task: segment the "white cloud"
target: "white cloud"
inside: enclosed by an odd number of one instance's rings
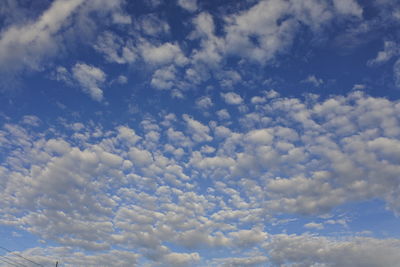
[[[295,29],[296,23],[291,19],[282,20],[278,25],[278,20],[290,13],[290,3],[283,1],[279,1],[271,0],[269,1],[260,1],[248,10],[228,18],[229,23],[226,27],[226,36],[225,38],[227,51],[231,54],[238,55],[264,64],[274,58],[276,54],[284,50],[287,46],[291,44]]]
[[[133,163],[133,164],[141,167],[144,166],[151,164],[153,162],[153,158],[151,153],[145,150],[141,150],[137,148],[133,147],[134,148],[131,148],[129,152],[129,156]]]
[[[381,266],[396,266],[400,257],[398,252],[399,248],[399,244],[398,240],[380,240],[369,238],[358,238],[347,241],[336,241],[324,237],[320,237],[305,235],[298,236],[294,235],[277,235],[273,237],[272,242],[265,247],[269,253],[271,263],[278,266],[289,262],[298,266],[366,266],[376,267]]]
[[[44,248],[39,247],[35,248],[32,248],[22,252],[21,255],[24,257],[42,265],[54,265],[56,261],[65,266],[110,266],[114,265],[123,266],[137,266],[137,261],[140,255],[127,251],[111,250],[105,253],[96,253],[91,255],[87,255],[80,252],[77,252],[68,247],[48,247]],[[21,258],[10,253],[6,255],[14,261],[20,262]]]
[[[305,224],[304,227],[309,229],[313,229],[320,230],[324,229],[324,228],[323,224],[319,223],[312,222]]]
[[[214,22],[212,16],[208,13],[204,12],[199,14],[194,20],[195,30],[190,37],[201,39],[201,49],[194,51],[193,58],[195,62],[208,62],[207,64],[214,66],[218,65],[223,57],[233,56],[257,62],[261,64],[273,64],[277,56],[287,51],[291,46],[295,37],[299,30],[300,23],[306,25],[315,33],[321,33],[321,29],[336,19],[341,19],[335,14],[339,14],[343,16],[358,17],[362,17],[362,9],[356,1],[335,0],[334,2],[311,0],[305,1],[289,1],[266,0],[262,1],[258,1],[247,10],[242,10],[224,17],[224,31],[225,35],[221,37],[215,36]]]
[[[156,70],[152,76],[151,85],[154,87],[158,89],[170,89],[174,87],[176,82],[176,69],[173,65]]]
[[[97,12],[101,16],[106,16],[111,14],[115,19],[115,23],[122,20],[126,23],[127,19],[121,10],[122,0],[113,1],[95,0],[84,1],[82,0],[72,0],[68,1],[58,0],[51,3],[48,9],[34,21],[30,21],[24,24],[12,24],[1,32],[0,41],[0,71],[14,74],[19,71],[28,70],[39,71],[44,69],[48,64],[50,60],[59,55],[61,51],[68,49],[65,44],[72,39],[82,36],[90,39],[91,34],[95,31],[96,25],[87,14],[91,12]]]
[[[189,133],[191,133],[192,137],[195,142],[201,142],[210,141],[213,139],[212,138],[209,134],[210,130],[209,127],[196,120],[195,120],[186,114],[184,114],[183,117],[184,121],[186,122]]]
[[[193,49],[191,56],[194,71],[197,75],[198,79],[208,79],[208,73],[210,68],[214,69],[218,69],[220,64],[224,57],[225,53],[225,43],[223,37],[217,37],[215,33],[215,27],[213,18],[208,12],[203,12],[193,19],[194,31],[189,35],[189,39],[200,40],[200,45],[199,49]]]
[[[316,87],[318,87],[325,83],[324,82],[321,78],[318,78],[314,75],[309,75],[307,78],[301,81],[303,83],[308,83]]]
[[[251,98],[251,103],[254,104],[261,104],[266,102],[266,98],[257,96]]]
[[[373,59],[369,60],[367,64],[370,66],[372,66],[382,64],[388,61],[400,53],[399,45],[398,44],[392,41],[385,41],[384,44],[384,48],[383,50],[378,52],[377,56]]]
[[[395,214],[399,214],[399,164],[400,134],[399,101],[368,96],[361,92],[353,92],[346,96],[333,96],[309,103],[302,99],[274,96],[273,100],[250,107],[248,112],[207,125],[199,119],[183,114],[181,122],[176,115],[163,113],[158,117],[145,116],[135,127],[122,126],[103,128],[95,123],[65,122],[47,127],[32,127],[30,117],[23,118],[19,124],[5,123],[0,130],[1,152],[4,159],[0,171],[0,223],[17,227],[47,241],[57,242],[60,247],[30,254],[43,263],[53,255],[71,266],[90,264],[108,264],[107,258],[123,265],[128,261],[153,265],[197,265],[255,266],[263,264],[281,265],[291,263],[301,266],[323,265],[336,266],[348,266],[350,262],[369,263],[373,266],[394,266],[398,261],[399,240],[382,240],[370,238],[340,239],[336,240],[321,236],[303,235],[276,235],[265,232],[262,227],[267,224],[272,228],[277,225],[277,214],[293,217],[303,214],[311,217],[311,223],[303,224],[294,220],[287,220],[280,228],[292,223],[309,232],[316,231],[329,224],[346,229],[346,219],[337,214],[335,208],[344,204],[380,199]],[[224,254],[226,258],[216,259],[216,254],[206,254],[210,249]],[[61,246],[80,248],[80,255],[67,249]],[[333,217],[314,217],[332,212]],[[249,129],[242,121],[254,124]],[[112,247],[121,249],[119,255]]]
[[[260,264],[263,264],[268,263],[269,259],[265,256],[254,256],[250,257],[243,257],[241,258],[237,257],[225,258],[216,260],[217,264],[222,266],[225,267],[245,267],[260,266]]]
[[[31,115],[24,115],[22,119],[22,123],[27,124],[25,125],[35,126],[39,126],[41,122],[41,121],[37,116]]]
[[[122,64],[130,63],[134,62],[137,58],[137,53],[136,49],[131,41],[124,42],[121,37],[118,36],[111,32],[107,31],[102,34],[98,38],[94,47],[96,50],[104,55],[107,61]]]
[[[73,78],[77,81],[82,89],[85,93],[89,94],[92,99],[99,102],[103,100],[103,91],[100,87],[102,86],[106,79],[106,74],[100,69],[96,67],[82,63],[76,63],[72,70],[72,74]]]
[[[116,80],[117,83],[120,84],[126,84],[128,82],[128,78],[127,77],[123,75],[119,75]]]
[[[396,87],[399,88],[400,88],[400,59],[398,59],[395,63],[393,67],[394,82]]]
[[[245,137],[246,141],[259,145],[272,143],[274,137],[271,130],[269,129],[261,129],[257,130],[253,130],[247,133]]]
[[[234,71],[223,71],[225,72],[221,72],[218,76],[219,76],[221,86],[224,87],[231,88],[236,84],[242,80],[242,78],[240,74],[238,72]]]
[[[153,14],[152,14],[141,17],[138,22],[140,26],[140,29],[146,34],[151,36],[158,37],[163,34],[167,34],[170,32],[170,28],[169,24],[165,21],[160,19],[160,18]]]
[[[186,253],[169,253],[163,257],[163,261],[166,266],[191,266],[200,260],[200,257],[198,253],[184,254]]]
[[[202,97],[196,100],[196,105],[197,107],[202,109],[206,109],[206,110],[212,107],[213,105],[213,103],[210,97]]]
[[[221,93],[221,96],[226,103],[232,105],[238,105],[243,103],[243,100],[241,96],[233,92],[230,92],[226,93]]]
[[[142,42],[139,46],[140,52],[141,50],[141,55],[145,61],[150,64],[157,65],[164,65],[173,63],[179,66],[183,66],[183,65],[187,64],[188,60],[182,51],[178,44],[174,43],[167,42],[162,44],[158,46],[148,42]]]
[[[216,112],[216,113],[219,119],[221,120],[225,120],[230,119],[230,117],[229,113],[226,109],[222,109]]]
[[[353,15],[359,17],[361,17],[363,12],[362,8],[359,5],[356,0],[334,0],[333,2],[334,6],[338,13],[346,15]]]
[[[119,139],[124,142],[126,142],[128,146],[130,146],[135,144],[142,138],[138,136],[137,136],[134,130],[128,127],[124,126],[119,126],[118,128],[117,126],[118,135],[118,139]]]
[[[184,9],[188,11],[193,12],[197,10],[198,8],[197,4],[197,0],[176,0],[178,1],[177,4]]]
[[[29,69],[40,70],[42,67],[42,62],[45,58],[49,58],[56,55],[59,51],[60,45],[57,40],[56,35],[70,16],[84,1],[80,0],[63,1],[59,0],[52,3],[49,9],[40,16],[36,22],[22,26],[13,25],[1,33],[0,42],[0,66],[1,70],[9,69],[14,70],[19,70],[25,67]]]
[[[233,243],[235,246],[242,247],[251,247],[257,244],[264,242],[267,238],[267,234],[262,231],[261,229],[253,228],[254,229],[246,230],[241,230],[237,232],[233,232],[229,235],[233,238]]]
[[[353,88],[351,89],[356,90],[362,90],[366,88],[366,85],[364,84],[354,84]]]

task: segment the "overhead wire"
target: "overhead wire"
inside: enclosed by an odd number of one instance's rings
[[[27,266],[15,261],[13,261],[9,258],[5,256],[0,255],[0,261],[2,261],[8,264],[10,264],[17,267],[24,266],[22,267],[27,267]]]
[[[36,264],[34,265],[45,267],[44,265],[37,263],[25,257],[10,250],[4,247],[0,246],[0,249],[2,249],[10,253],[11,253],[11,254],[26,260],[27,261],[29,261],[31,263]]]
[[[8,264],[11,264],[13,266],[19,267],[19,265],[14,264],[1,258],[0,257],[0,261],[4,262]]]

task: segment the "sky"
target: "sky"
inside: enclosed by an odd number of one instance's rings
[[[310,267],[398,267],[400,260],[400,33],[400,3],[396,0],[240,0],[1,0],[0,5],[0,266],[56,266],[111,266]]]

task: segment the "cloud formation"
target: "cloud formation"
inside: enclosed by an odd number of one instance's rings
[[[0,233],[0,246],[13,247],[10,253],[0,254],[0,267],[7,266],[1,260],[5,256],[13,261],[20,254],[44,265],[53,265],[57,260],[64,266],[395,266],[399,263],[400,247],[396,232],[400,210],[400,104],[399,99],[400,78],[399,39],[395,32],[400,24],[400,10],[393,1],[310,0],[199,1],[195,0],[153,1],[100,0],[6,1],[0,2],[0,87],[19,90],[0,90]]]
[[[298,262],[299,266],[314,264],[346,265],[361,254],[365,255],[365,261],[377,266],[383,262],[391,266],[399,259],[385,254],[398,249],[388,241],[361,238],[346,242],[330,240],[323,237],[271,235],[262,226],[267,218],[281,213],[311,215],[328,213],[342,204],[379,198],[395,213],[399,213],[398,198],[398,185],[400,137],[399,103],[355,92],[346,96],[336,96],[310,104],[296,98],[275,97],[263,103],[252,104],[241,98],[250,111],[237,119],[243,126],[213,123],[210,127],[190,116],[184,114],[182,124],[169,114],[169,123],[143,120],[143,127],[136,129],[125,126],[107,130],[98,125],[94,127],[65,124],[72,131],[69,139],[58,132],[50,134],[36,132],[37,123],[7,124],[0,131],[6,160],[0,169],[3,178],[1,186],[1,223],[15,226],[65,246],[71,246],[101,253],[117,245],[136,252],[126,255],[130,261],[140,256],[149,261],[166,263],[176,266],[190,266],[204,257],[198,249],[203,247],[229,250],[253,248],[263,253],[254,258],[213,259],[225,266],[247,266],[267,262],[279,265],[289,262]],[[245,125],[268,115],[275,114],[279,117],[258,121],[258,129],[248,130]],[[189,253],[178,252],[168,247],[167,242],[186,249]],[[309,229],[323,229],[322,224],[311,222],[304,226]],[[368,258],[379,246],[382,257]],[[200,182],[205,178],[211,185],[203,189]],[[283,253],[298,246],[299,254]],[[316,254],[314,247],[326,247],[321,253]],[[167,147],[162,140],[167,137],[171,142]],[[38,121],[32,116],[25,120]]]

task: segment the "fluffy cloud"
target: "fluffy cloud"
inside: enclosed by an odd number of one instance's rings
[[[232,105],[238,105],[242,103],[243,101],[242,97],[239,95],[233,92],[229,92],[227,93],[221,93],[221,96],[226,103]]]
[[[395,56],[398,55],[399,51],[399,49],[398,44],[392,41],[385,41],[384,44],[384,48],[383,50],[378,52],[377,56],[375,58],[368,61],[368,65],[372,66],[375,65],[381,64],[386,62]]]
[[[160,19],[160,18],[153,14],[151,14],[143,17],[139,19],[138,23],[141,30],[147,35],[156,37],[161,35],[163,34],[167,34],[170,32],[170,28],[169,24],[165,21]]]
[[[394,81],[396,87],[399,88],[400,88],[400,59],[398,59],[395,63],[393,67]]]
[[[316,87],[322,86],[321,85],[325,82],[322,79],[318,78],[314,75],[309,75],[307,78],[301,81],[303,83],[308,83]]]
[[[176,68],[173,66],[169,66],[156,70],[152,77],[151,81],[151,85],[156,88],[159,89],[170,89],[174,87],[176,83]]]
[[[169,23],[155,14],[146,14],[133,21],[122,9],[125,2],[121,0],[114,1],[96,0],[85,1],[74,0],[72,1],[56,1],[33,23],[22,25],[12,25],[3,32],[0,39],[0,49],[4,64],[2,70],[7,72],[26,69],[35,70],[42,70],[50,60],[58,55],[62,56],[62,51],[69,51],[69,45],[77,41],[92,40],[97,36],[97,42],[89,45],[103,55],[107,61],[122,64],[140,62],[150,66],[150,69],[163,69],[168,66],[173,66],[180,75],[173,76],[180,84],[171,95],[182,99],[182,87],[188,88],[192,83],[197,85],[209,79],[213,76],[210,70],[216,71],[216,77],[220,82],[221,86],[230,88],[243,78],[237,71],[222,71],[227,59],[233,57],[262,64],[273,64],[280,54],[287,52],[303,25],[308,27],[313,32],[320,34],[320,29],[342,17],[362,17],[362,8],[354,1],[324,1],[310,0],[305,2],[268,0],[259,1],[245,9],[221,15],[220,24],[217,28],[213,16],[206,11],[195,15],[192,19],[193,30],[186,37],[198,44],[190,48],[185,44],[171,38]],[[109,27],[101,34],[97,34],[101,27],[87,14],[95,14],[103,19],[105,25],[117,24],[130,34],[121,37],[118,30]],[[153,77],[150,82],[156,89],[172,89],[172,81]],[[198,10],[197,0],[178,0],[176,4],[193,13]]]
[[[286,2],[272,0],[270,1],[261,1],[254,6],[238,15],[235,15],[229,18],[230,22],[226,28],[226,46],[229,53],[241,55],[255,61],[262,63],[270,60],[279,52],[285,49],[291,43],[296,25],[294,21],[290,19],[282,20],[278,25],[277,21],[290,12],[290,4]]]
[[[99,253],[92,255],[86,255],[80,252],[71,250],[71,248],[65,247],[52,247],[42,248],[38,247],[38,248],[29,249],[21,253],[22,256],[35,262],[44,265],[54,265],[56,261],[65,266],[110,266],[114,265],[123,266],[137,266],[137,260],[140,256],[132,252],[124,251],[112,250],[106,253]],[[21,258],[10,253],[6,256],[14,262],[21,262]],[[27,261],[23,262],[27,264]]]
[[[178,0],[178,5],[183,8],[187,10],[188,11],[193,12],[197,10],[198,8],[197,4],[197,0]]]
[[[290,63],[279,59],[294,47],[293,57],[309,62],[314,48],[335,38],[332,34],[345,28],[357,32],[377,31],[378,24],[395,23],[399,13],[392,0],[372,4],[380,18],[363,17],[363,8],[354,0],[320,0],[288,1],[270,0],[244,1],[209,10],[210,5],[193,0],[178,0],[171,5],[168,1],[152,0],[137,10],[124,0],[56,0],[47,6],[47,10],[27,16],[17,8],[21,1],[4,1],[0,3],[0,14],[12,13],[2,20],[3,28],[0,34],[0,71],[5,78],[19,72],[41,71],[40,75],[78,88],[97,102],[104,101],[103,89],[120,83],[125,91],[115,92],[106,110],[98,110],[105,105],[83,105],[99,117],[75,113],[55,119],[38,117],[44,109],[30,110],[22,105],[15,114],[7,108],[0,112],[0,224],[38,238],[42,244],[19,253],[44,265],[50,265],[59,259],[65,266],[264,266],[395,266],[399,261],[399,239],[362,238],[363,233],[350,232],[354,226],[346,213],[353,208],[373,202],[389,214],[400,215],[400,116],[400,103],[392,98],[373,97],[355,90],[367,88],[373,90],[370,81],[357,77],[347,82],[355,85],[351,94],[340,96],[308,94],[298,97],[282,96],[271,88],[283,89],[283,83],[302,80],[319,88],[326,82],[315,75],[295,76],[283,82],[276,67]],[[394,84],[400,88],[400,64],[396,36],[384,42],[383,48],[367,65],[376,67],[393,59]],[[128,102],[129,108],[136,104],[134,116],[114,116],[114,105]],[[169,103],[162,98],[167,94],[180,99],[168,110]],[[55,103],[65,112],[74,111],[67,103]],[[372,226],[370,236],[381,236],[381,229]],[[163,13],[165,8],[174,8],[177,18]],[[133,19],[123,11],[122,6],[136,15]],[[69,63],[51,61],[68,56]],[[142,91],[149,86],[161,90],[156,92]],[[46,0],[31,5],[46,7]],[[40,96],[50,93],[46,88],[39,91]],[[46,66],[55,66],[51,74],[47,73]],[[191,96],[190,104],[181,99]],[[305,58],[299,55],[308,48]],[[383,13],[378,4],[388,9]],[[35,93],[34,102],[41,98]]]
[[[55,36],[74,11],[84,2],[83,0],[61,1],[60,0],[52,3],[49,9],[33,23],[22,26],[10,26],[6,31],[2,32],[0,39],[0,62],[1,60],[0,69],[2,71],[6,69],[18,70],[24,67],[32,69],[41,69],[42,59],[56,55],[59,51],[60,44]]]
[[[174,63],[180,66],[187,64],[187,59],[180,48],[178,44],[174,43],[167,42],[158,46],[147,42],[143,42],[139,47],[142,56],[145,62],[156,65],[162,65]]]
[[[261,264],[265,264],[269,262],[268,257],[264,256],[254,256],[250,257],[245,257],[241,258],[235,257],[222,259],[216,260],[216,263],[221,266],[226,267],[245,267],[258,266]]]
[[[146,261],[152,265],[166,264],[188,266],[195,264],[207,265],[207,256],[215,263],[230,266],[258,264],[268,262],[277,265],[293,263],[303,266],[318,264],[345,266],[361,255],[374,266],[391,266],[397,259],[397,240],[390,241],[362,238],[346,241],[336,241],[324,237],[276,235],[267,233],[262,226],[269,225],[278,214],[311,216],[310,222],[303,225],[306,231],[323,231],[334,224],[338,227],[346,227],[347,222],[333,217],[326,221],[312,216],[327,214],[342,204],[381,199],[393,213],[399,214],[399,162],[400,132],[399,103],[382,98],[373,98],[358,91],[348,95],[332,97],[311,103],[301,99],[274,96],[263,101],[249,107],[249,111],[231,120],[227,115],[220,123],[213,121],[208,123],[185,114],[180,122],[174,114],[163,115],[161,119],[145,118],[134,128],[126,126],[104,129],[98,125],[73,122],[51,127],[39,128],[34,117],[25,117],[20,124],[5,124],[0,131],[1,153],[4,160],[0,168],[0,204],[1,224],[14,226],[34,234],[45,240],[57,242],[61,246],[70,246],[94,253],[92,258],[84,254],[80,259],[89,263],[105,260],[104,253],[119,254],[109,248],[119,247],[134,254],[126,254],[126,261]],[[216,259],[215,255],[205,256],[203,249],[214,249],[226,252],[226,259]],[[378,251],[379,256],[372,259],[368,258],[372,251]],[[77,263],[67,256],[63,256],[71,266]],[[224,113],[233,108],[228,104],[222,109]],[[248,251],[255,252],[254,257],[249,257]],[[284,253],[287,249],[295,253]]]
[[[357,2],[358,1],[350,0],[351,1],[343,0],[334,0],[333,3],[334,7],[339,14],[349,15],[353,15],[359,17],[361,16],[363,12],[361,7],[360,6]]]
[[[396,266],[399,259],[398,253],[399,249],[399,244],[398,240],[380,240],[369,238],[358,238],[346,241],[337,241],[322,237],[306,235],[297,236],[295,235],[275,235],[271,243],[266,246],[271,261],[273,265],[280,266],[290,264],[297,266],[367,266],[375,267],[382,266]]]
[[[192,135],[193,140],[197,142],[211,141],[213,137],[209,136],[209,134],[210,130],[208,126],[204,125],[200,122],[195,120],[186,114],[184,114],[183,117],[187,124],[187,128],[188,130]]]
[[[210,97],[202,97],[196,100],[196,106],[199,108],[207,110],[208,109],[213,106],[213,103]]]
[[[65,1],[59,0],[53,2],[45,12],[35,20],[25,24],[21,24],[11,25],[2,31],[0,38],[0,67],[0,71],[5,72],[14,72],[27,69],[30,70],[42,70],[47,61],[60,54],[60,51],[65,48],[63,41],[75,34],[79,35],[84,32],[87,36],[96,27],[86,14],[92,12],[96,12],[102,10],[104,14],[110,15],[115,18],[119,17],[120,19],[124,17],[121,7],[122,1],[116,1],[110,2],[102,0],[93,0],[87,1],[77,0]],[[67,26],[72,24],[74,27],[69,35],[64,35],[62,30]],[[85,25],[76,21],[85,21]]]
[[[96,67],[82,63],[77,63],[72,69],[72,74],[73,78],[77,81],[80,86],[85,93],[89,94],[92,99],[99,102],[103,100],[103,91],[100,87],[102,86],[106,79],[106,74],[100,69]]]
[[[293,1],[264,0],[255,2],[250,8],[227,15],[224,18],[225,23],[223,26],[225,35],[221,36],[216,36],[214,21],[211,15],[205,12],[199,14],[193,21],[195,29],[190,37],[200,39],[201,48],[194,50],[192,58],[197,65],[201,62],[215,67],[221,62],[224,57],[238,57],[262,64],[273,64],[277,56],[287,51],[291,47],[296,36],[301,28],[301,24],[308,26],[311,31],[319,34],[322,28],[341,17],[356,17],[360,18],[362,15],[362,9],[356,1],[348,1],[336,0],[332,2],[312,0],[299,2]]]
[[[127,63],[131,63],[135,61],[137,57],[136,49],[131,41],[124,42],[121,37],[117,36],[111,32],[106,32],[102,34],[102,35],[98,37],[97,41],[94,47],[96,50],[104,55],[107,61],[122,64]]]

